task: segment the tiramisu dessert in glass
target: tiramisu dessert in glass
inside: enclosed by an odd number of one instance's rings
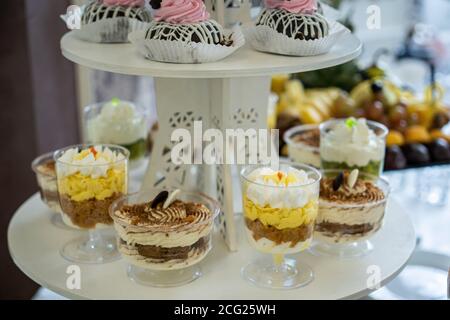
[[[35,172],[40,194],[42,200],[52,211],[51,222],[56,226],[65,229],[71,228],[63,222],[61,214],[61,209],[59,203],[55,165],[55,162],[53,158],[53,152],[41,155],[32,162],[32,170]]]
[[[320,151],[319,147],[320,143],[320,131],[318,125],[301,125],[292,128],[285,132],[284,136],[284,140],[288,147],[289,158],[294,162],[298,163],[302,163],[313,166],[320,169]]]
[[[139,108],[133,103],[115,98],[110,101],[91,105],[86,107],[84,111],[85,123],[85,132],[86,142],[92,144],[112,144],[119,145],[127,149],[130,153],[130,161],[129,165],[132,167],[138,167],[142,162],[147,151],[147,143],[149,128],[147,121],[147,116],[142,109]]]
[[[389,194],[389,184],[387,180],[363,173],[355,169],[351,171],[340,171],[332,170],[323,172],[323,176],[320,186],[320,192],[319,213],[316,221],[314,237],[314,245],[311,249],[313,253],[346,258],[361,256],[367,254],[374,247],[369,240],[382,226],[387,201]]]
[[[118,246],[123,258],[129,263],[128,272],[130,279],[141,284],[159,287],[177,286],[193,281],[202,275],[198,263],[206,257],[211,248],[211,236],[215,218],[220,210],[217,202],[203,194],[178,190],[149,189],[144,192],[126,196],[114,202],[110,209],[110,214],[114,221],[114,225],[118,235]]]
[[[88,230],[89,235],[70,241],[61,250],[61,255],[69,261],[85,263],[104,263],[117,259],[119,256],[116,245],[115,237],[102,235],[98,230],[112,226],[113,222],[109,214],[109,207],[117,199],[127,194],[128,184],[128,161],[129,151],[122,147],[113,145],[78,145],[56,151],[54,155],[56,166],[59,199],[65,223],[73,227]]]
[[[294,259],[285,259],[286,254],[295,254],[307,249],[311,244],[314,226],[318,211],[319,187],[321,176],[319,171],[309,166],[285,162],[281,162],[278,168],[274,169],[267,166],[258,165],[245,167],[241,173],[243,200],[243,209],[246,233],[251,245],[260,252],[272,255],[272,259],[257,261],[251,263],[242,269],[243,277],[257,285],[270,288],[294,288],[308,284],[313,278],[313,272],[309,267],[300,263]]]
[[[360,172],[370,174],[378,177],[381,173],[383,169],[385,150],[385,141],[388,130],[383,124],[363,119],[347,118],[349,119],[330,120],[321,124],[320,129],[321,133],[320,144],[321,168],[325,170],[335,169],[344,170],[349,170],[358,169]]]

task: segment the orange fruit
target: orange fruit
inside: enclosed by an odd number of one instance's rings
[[[434,129],[430,132],[430,136],[432,140],[435,140],[439,138],[442,138],[450,142],[450,135],[448,135],[443,132],[439,129]]]
[[[403,135],[401,132],[394,130],[390,130],[386,138],[386,142],[387,146],[391,146],[396,145],[400,146],[404,144],[405,140]]]
[[[431,141],[431,137],[427,130],[424,126],[418,125],[414,125],[405,129],[405,138],[406,142],[411,143],[427,143]]]

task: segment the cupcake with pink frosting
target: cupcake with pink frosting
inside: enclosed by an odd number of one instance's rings
[[[225,31],[221,25],[210,17],[203,0],[153,0],[149,2],[154,10],[153,21],[144,33],[139,32],[130,37],[131,41],[137,44],[141,52],[149,59],[163,62],[182,63],[200,63],[220,60],[233,52],[244,43],[243,35],[237,29],[230,32]]]
[[[276,31],[292,39],[305,40],[314,40],[326,37],[329,33],[329,23],[325,17],[317,13],[318,7],[316,0],[266,0],[265,5],[266,9],[260,14],[255,25],[267,26]]]
[[[202,0],[154,0],[149,2],[155,10],[154,19],[155,21],[147,32],[146,38],[149,39],[175,41],[189,42],[230,46],[232,45],[232,40],[228,37],[226,37],[222,26],[214,20],[210,19],[210,15],[207,11],[205,5]]]
[[[304,56],[308,56],[322,54],[328,52],[342,34],[349,31],[346,28],[336,22],[330,22],[322,13],[321,7],[317,0],[265,0],[265,7],[257,18],[255,26],[249,30],[248,37],[252,45],[256,50],[287,55]]]
[[[81,30],[77,30],[79,38],[87,41],[105,43],[123,43],[128,42],[128,34],[133,31],[146,28],[151,21],[151,11],[146,7],[145,0],[93,0],[84,7],[81,22]]]

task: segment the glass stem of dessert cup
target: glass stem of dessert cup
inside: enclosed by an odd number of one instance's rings
[[[111,262],[120,258],[119,252],[117,251],[116,236],[105,234],[97,229],[89,229],[86,234],[67,243],[61,250],[61,255],[67,260],[74,262],[93,264],[98,264]]]
[[[88,240],[85,245],[86,251],[93,250],[95,253],[95,250],[104,246],[105,244],[99,232],[91,229],[91,230],[88,231]]]
[[[289,258],[282,254],[275,254],[269,259],[264,259],[253,262],[243,268],[242,273],[244,278],[258,286],[273,289],[292,289],[302,287],[310,283],[313,279],[313,272],[311,268],[298,262],[297,259]]]
[[[143,268],[132,264],[130,264],[127,270],[127,274],[130,279],[135,282],[142,285],[154,287],[175,287],[184,285],[189,283],[201,277],[202,273],[200,267],[196,265],[176,270],[155,270]]]
[[[295,277],[297,275],[298,271],[296,267],[289,264],[284,255],[282,254],[274,254],[273,257],[273,272],[278,276],[275,276],[281,278],[278,280],[284,281],[289,278]]]
[[[276,254],[274,255],[273,256],[274,268],[274,272],[277,273],[283,273],[287,272],[289,268],[288,264],[283,260],[285,260],[284,255],[280,254]]]

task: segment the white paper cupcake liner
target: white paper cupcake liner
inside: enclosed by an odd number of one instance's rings
[[[332,47],[336,44],[343,35],[351,32],[345,27],[337,22],[330,22],[330,31],[329,35],[323,38],[315,40],[302,40],[294,39],[282,34],[267,26],[248,26],[244,28],[244,32],[246,39],[255,50],[265,52],[294,56],[311,56],[324,54],[330,51]]]
[[[129,38],[130,42],[136,46],[141,54],[145,56],[147,59],[161,62],[178,63],[204,63],[218,61],[230,55],[245,44],[245,39],[243,34],[239,28],[235,28],[231,31],[232,33],[231,38],[233,42],[231,46],[207,44],[195,43],[191,42],[187,43],[180,41],[157,40],[145,39],[146,31],[142,30],[130,33]]]
[[[128,35],[132,32],[146,29],[149,25],[149,23],[143,22],[136,19],[124,17],[118,17],[114,18],[109,18],[101,20],[81,26],[81,29],[74,30],[75,35],[80,39],[85,41],[99,43],[124,43],[128,42]]]

